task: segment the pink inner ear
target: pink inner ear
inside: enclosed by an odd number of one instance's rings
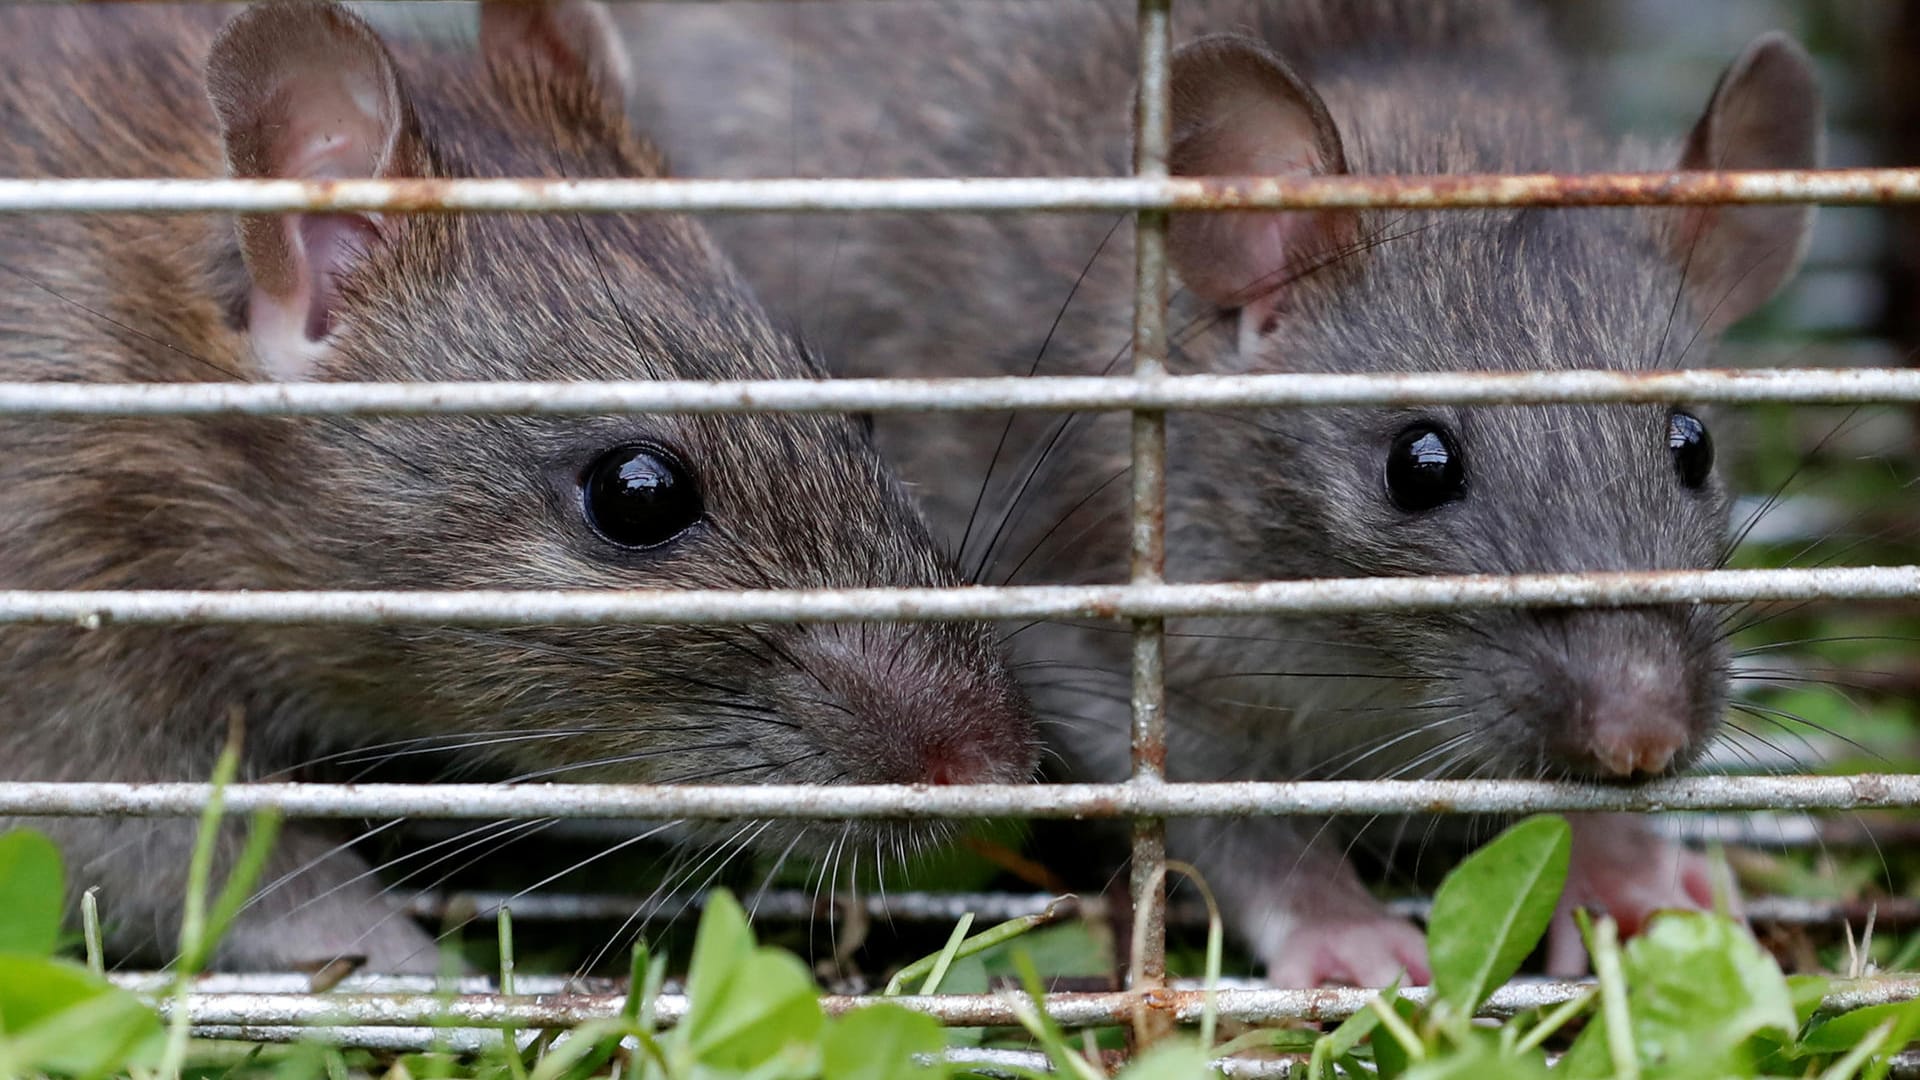
[[[296,218],[298,244],[304,256],[306,293],[305,336],[310,341],[321,341],[332,329],[338,304],[338,283],[366,254],[378,239],[378,229],[374,222],[359,214],[309,214]]]
[[[385,87],[378,82],[379,71],[346,70],[300,71],[285,79],[277,93],[282,127],[273,137],[272,157],[268,163],[272,175],[313,179],[376,176],[382,171],[392,150],[396,121]]]
[[[1174,142],[1169,164],[1176,176],[1280,176],[1345,172],[1345,156],[1335,124],[1314,90],[1258,41],[1221,34],[1184,45],[1174,56]],[[1254,211],[1172,216],[1169,253],[1187,289],[1219,307],[1242,310],[1260,321],[1280,305],[1287,278],[1327,248],[1338,247],[1353,226],[1353,214],[1343,211],[1301,212]]]
[[[389,54],[368,25],[338,4],[306,2],[251,6],[228,22],[211,47],[206,65],[209,96],[220,121],[231,174],[250,178],[329,179],[422,175],[429,162]],[[346,276],[380,240],[384,224],[376,214],[297,214],[245,217],[239,222],[241,244],[252,283],[246,322],[262,372],[278,380],[308,379],[324,356],[323,340],[338,326],[341,290]]]

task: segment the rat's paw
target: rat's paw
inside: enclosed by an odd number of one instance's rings
[[[395,907],[322,903],[274,916],[238,919],[220,946],[221,966],[231,970],[266,971],[316,971],[338,962],[347,962],[357,970],[386,974],[436,974],[442,966],[440,951],[436,938]]]
[[[1634,815],[1575,815],[1573,844],[1567,884],[1548,937],[1547,972],[1558,977],[1576,977],[1588,973],[1587,955],[1572,914],[1577,907],[1614,918],[1624,939],[1641,931],[1658,912],[1672,910],[1710,910],[1713,905],[1713,875],[1710,860],[1654,833]]]
[[[1297,920],[1281,940],[1259,950],[1268,965],[1268,981],[1281,988],[1314,988],[1330,985],[1383,987],[1404,975],[1403,985],[1425,985],[1430,977],[1425,938],[1417,926],[1380,910],[1347,917],[1324,915]]]

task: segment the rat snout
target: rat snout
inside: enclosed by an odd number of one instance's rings
[[[1628,704],[1625,708],[1613,708],[1616,715],[1597,718],[1589,733],[1585,756],[1603,777],[1621,779],[1657,775],[1666,771],[1685,744],[1685,735],[1677,723]]]
[[[1690,742],[1690,706],[1685,676],[1675,665],[1648,658],[1588,657],[1583,670],[1568,670],[1564,688],[1563,722],[1549,745],[1568,770],[1593,779],[1626,780],[1660,775],[1674,765]]]
[[[966,741],[936,737],[917,746],[911,746],[895,776],[878,782],[920,783],[934,785],[960,785],[1016,782],[1027,777],[1010,775],[1005,765],[1007,759]]]
[[[995,688],[984,693],[972,686],[940,687],[871,687],[852,704],[852,736],[838,754],[851,782],[947,785],[1018,783],[1030,780],[1034,769],[1034,749],[1024,701],[1008,699]]]
[[[848,783],[949,785],[1027,782],[1037,767],[1037,746],[1029,704],[984,637],[959,628],[901,625],[862,634],[859,627],[819,628],[811,635],[817,676],[839,701],[824,703],[814,733]]]
[[[1575,777],[1600,781],[1630,781],[1660,776],[1686,764],[1717,716],[1719,706],[1710,664],[1685,638],[1686,621],[1651,612],[1619,611],[1568,613],[1542,619],[1555,646],[1551,661],[1541,664],[1533,697],[1545,735],[1543,748],[1550,762]]]

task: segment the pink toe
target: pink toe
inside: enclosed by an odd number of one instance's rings
[[[1546,973],[1553,978],[1580,978],[1588,973],[1588,958],[1570,907],[1563,906],[1555,915],[1549,929],[1545,962]]]

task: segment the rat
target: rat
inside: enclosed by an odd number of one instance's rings
[[[566,417],[25,419],[0,425],[0,589],[722,589],[952,586],[961,580],[856,417],[839,415]],[[1037,752],[1029,707],[984,624],[876,624],[758,626],[4,626],[0,641],[0,777],[45,781],[194,781],[208,778],[234,715],[244,724],[243,780],[292,775],[330,753],[436,750],[451,777],[525,782],[1020,783],[1033,777]],[[0,379],[81,383],[822,378],[818,362],[773,325],[698,224],[678,216],[397,215],[346,212],[269,215],[10,215],[0,226]],[[663,164],[626,118],[630,65],[603,11],[582,2],[482,5],[477,46],[387,42],[342,5],[296,0],[231,9],[143,6],[5,11],[2,172],[21,177],[656,177]],[[289,822],[261,879],[275,884],[242,912],[212,959],[219,968],[286,970],[356,956],[372,971],[433,971],[437,953],[361,856],[322,828]],[[195,827],[192,821],[23,818],[62,845],[76,890],[97,886],[112,954],[126,962],[165,960],[177,934]],[[872,845],[876,858],[935,840],[939,829],[713,821],[663,834],[675,841],[811,855]],[[239,829],[222,833],[217,876],[238,852]]]
[[[1661,370],[1706,363],[1722,330],[1769,299],[1798,268],[1813,218],[1804,205],[1675,208],[1259,211],[1171,216],[1172,373]],[[1167,579],[1203,581],[1712,568],[1727,555],[1730,511],[1707,410],[1685,405],[1271,409],[1168,415]],[[1684,769],[1721,735],[1731,680],[1722,612],[1681,605],[1166,621],[1170,775],[1188,780],[1475,776],[1627,783]],[[1813,168],[1822,160],[1823,105],[1810,58],[1786,35],[1761,36],[1732,61],[1677,148],[1601,133],[1535,10],[1500,0],[1194,0],[1173,5],[1172,173],[1222,176]],[[1127,175],[1139,44],[1131,4],[810,4],[805,11],[653,9],[619,13],[655,79],[638,98],[688,175],[1025,176]],[[1125,218],[1088,214],[894,215],[729,220],[718,234],[768,302],[848,375],[1104,374],[1130,366],[1134,290],[1131,228]],[[879,438],[971,574],[991,582],[1122,582],[1127,576],[1127,417],[882,417]],[[1423,935],[1373,898],[1342,850],[1375,834],[1327,821],[1278,818],[1170,823],[1169,850],[1207,877],[1240,939],[1280,986],[1427,978]],[[1072,780],[1125,775],[1128,640],[1123,627],[1051,622],[1009,631],[1029,693]],[[1549,944],[1549,969],[1574,972],[1586,962],[1569,915],[1575,905],[1606,910],[1631,934],[1659,909],[1712,903],[1708,864],[1629,815],[1576,815],[1569,881]]]

